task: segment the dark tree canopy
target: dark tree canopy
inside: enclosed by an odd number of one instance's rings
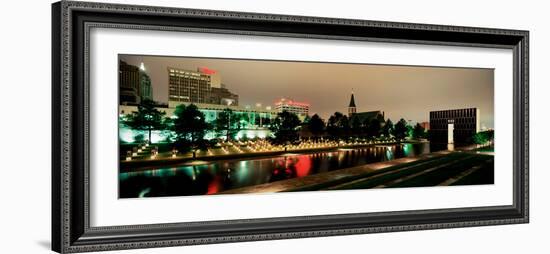
[[[335,112],[329,119],[327,125],[327,132],[333,137],[338,137],[345,136],[349,134],[351,129],[350,124],[348,117],[339,112]]]
[[[381,129],[381,123],[379,119],[377,118],[372,118],[371,120],[367,119],[365,124],[366,128],[366,131],[369,138],[374,138],[379,137]]]
[[[360,135],[363,133],[363,129],[364,125],[361,121],[359,117],[352,117],[351,120],[351,129],[353,134],[356,135]]]
[[[394,128],[393,133],[392,133],[397,140],[400,141],[404,140],[407,136],[408,134],[407,121],[402,118],[395,124]]]
[[[134,130],[140,130],[148,132],[148,142],[151,143],[151,132],[154,130],[162,130],[166,128],[166,125],[164,117],[165,113],[160,111],[156,108],[157,105],[154,101],[145,99],[138,106],[138,110],[133,112],[129,115],[123,120],[123,124]]]
[[[412,137],[416,139],[423,138],[425,138],[427,134],[426,133],[425,129],[418,123],[414,126],[414,128],[412,132]]]
[[[209,129],[209,125],[206,123],[204,114],[198,110],[197,106],[193,104],[186,106],[182,104],[176,107],[174,114],[176,118],[173,121],[173,126],[176,137],[179,144],[184,146],[188,146],[194,150],[198,148],[201,148],[206,145],[206,141],[204,139],[205,134]]]
[[[389,137],[392,133],[394,128],[393,122],[389,119],[387,119],[383,127],[382,128],[381,132],[385,137]]]
[[[308,123],[309,130],[310,130],[314,137],[315,135],[316,137],[322,134],[323,134],[325,127],[325,123],[323,119],[322,120],[318,114],[314,114],[310,119]]]
[[[297,128],[301,122],[296,114],[291,113],[287,111],[282,112],[278,113],[277,117],[273,120],[270,128],[274,135],[275,136],[274,141],[277,143],[285,143],[294,141],[298,139]]]

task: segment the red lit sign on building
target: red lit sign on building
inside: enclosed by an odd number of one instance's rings
[[[204,74],[211,75],[216,74],[216,71],[205,67],[200,67],[199,66],[198,71]]]
[[[275,105],[279,106],[280,105],[298,106],[304,107],[308,107],[310,106],[309,103],[299,102],[294,101],[289,99],[283,98],[278,101],[275,102]]]

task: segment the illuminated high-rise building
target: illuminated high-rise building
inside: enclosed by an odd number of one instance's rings
[[[197,103],[208,103],[210,98],[211,86],[211,75],[203,72],[178,69],[169,67],[168,69],[169,79],[169,101]]]
[[[301,102],[297,102],[289,99],[283,98],[282,97],[279,101],[275,102],[275,108],[277,112],[281,112],[285,111],[296,114],[302,121],[308,116],[309,112],[309,106],[311,106],[307,103]]]
[[[143,63],[141,63],[141,67],[134,66],[127,63],[123,61],[119,61],[119,87],[120,91],[119,95],[120,105],[130,105],[139,104],[143,100],[147,99],[149,100],[153,100],[153,94],[151,80],[149,76],[145,71]]]
[[[140,69],[136,66],[130,65],[123,61],[119,61],[119,73],[118,77],[119,87],[119,99],[121,105],[131,104],[138,104],[140,101]]]
[[[139,91],[141,100],[153,100],[153,93],[151,81],[150,77],[146,73],[142,71],[141,73],[140,71],[140,82]]]
[[[221,77],[217,71],[203,67],[199,67],[196,71],[192,71],[173,68],[168,68],[169,82],[169,101],[176,102],[199,103],[233,106],[237,106],[239,99],[238,95],[230,92],[221,82]]]

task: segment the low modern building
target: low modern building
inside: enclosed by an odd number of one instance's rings
[[[428,122],[422,122],[420,123],[419,123],[422,128],[427,131],[430,130],[430,123]]]
[[[479,109],[475,108],[465,108],[463,109],[457,109],[433,111],[430,112],[430,120],[429,124],[430,130],[430,142],[434,143],[461,144],[466,144],[471,142],[472,136],[480,131],[479,116]]]
[[[217,118],[219,113],[229,108],[233,113],[235,123],[239,125],[240,131],[236,133],[234,138],[239,139],[246,137],[250,139],[257,138],[265,138],[271,136],[271,132],[269,129],[272,119],[276,117],[278,112],[269,108],[247,107],[220,105],[204,103],[193,103],[205,116],[206,123],[214,123]],[[119,124],[119,135],[122,141],[127,142],[133,142],[135,136],[141,132],[132,130]],[[169,101],[168,106],[160,106],[156,108],[160,111],[165,112],[167,117],[173,116],[175,110],[178,105],[189,105],[192,103]],[[119,105],[119,116],[123,117],[139,109],[134,105]],[[152,142],[158,142],[166,139],[168,133],[158,131],[154,131],[152,137]],[[210,139],[215,138],[212,133],[208,133],[205,138]]]
[[[209,103],[212,104],[231,106],[238,106],[239,98],[240,97],[236,94],[231,93],[223,84],[220,88],[214,87],[211,88]]]
[[[294,101],[290,99],[285,98],[281,98],[280,100],[275,102],[275,109],[277,112],[281,112],[285,111],[296,114],[300,119],[302,121],[307,117],[309,113],[309,109],[310,105],[307,103]]]

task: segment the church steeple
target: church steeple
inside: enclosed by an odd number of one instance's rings
[[[354,98],[354,95],[353,90],[352,92],[349,105],[348,108],[348,117],[350,117],[354,114],[356,113],[356,106]]]

